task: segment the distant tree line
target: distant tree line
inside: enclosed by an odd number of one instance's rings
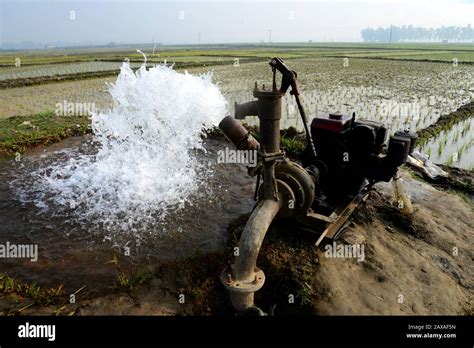
[[[361,31],[361,34],[364,42],[427,42],[474,42],[474,29],[469,25],[464,27],[460,26],[443,26],[440,28],[433,28],[415,27],[410,25],[408,26],[390,26],[385,28],[381,27],[377,28],[366,28]]]

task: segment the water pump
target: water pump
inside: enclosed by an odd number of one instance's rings
[[[254,293],[264,285],[265,274],[256,264],[259,251],[267,230],[274,219],[281,219],[301,228],[318,234],[317,245],[325,238],[337,239],[343,232],[347,220],[354,209],[367,195],[373,184],[379,181],[389,181],[393,178],[398,179],[397,170],[403,164],[416,145],[417,137],[414,132],[400,131],[389,137],[388,146],[386,142],[388,131],[381,123],[365,120],[357,120],[354,113],[350,116],[338,112],[318,115],[312,121],[309,128],[304,109],[300,101],[297,80],[297,73],[289,69],[280,58],[274,58],[270,61],[273,77],[272,90],[259,89],[256,83],[253,95],[258,100],[235,105],[235,118],[227,115],[218,126],[238,150],[257,150],[257,165],[248,169],[249,175],[257,177],[255,198],[257,203],[243,231],[234,264],[224,270],[221,274],[221,281],[228,290],[234,307],[240,312],[254,307]],[[289,90],[294,97],[303,122],[307,145],[299,164],[288,159],[280,147],[281,98]],[[248,116],[259,116],[259,144],[236,119],[243,119]],[[276,83],[276,71],[282,75],[280,89]]]

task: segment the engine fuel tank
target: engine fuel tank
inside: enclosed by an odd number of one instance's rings
[[[317,129],[321,129],[338,133],[343,131],[349,128],[351,123],[351,116],[346,114],[336,113],[323,113],[315,117],[312,122],[311,127]]]

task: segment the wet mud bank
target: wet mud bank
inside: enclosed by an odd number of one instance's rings
[[[429,139],[436,136],[444,130],[451,128],[455,123],[465,120],[469,118],[474,117],[474,102],[472,101],[467,104],[463,105],[453,112],[452,113],[440,116],[438,120],[433,124],[424,129],[417,132],[421,142],[425,142]]]

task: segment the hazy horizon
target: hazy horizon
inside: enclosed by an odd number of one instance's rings
[[[49,44],[66,46],[89,45],[106,45],[111,42],[119,44],[135,44],[160,43],[166,45],[195,44],[221,44],[279,42],[362,42],[361,30],[367,27],[380,27],[408,25],[428,27],[457,26],[473,25],[474,0],[434,1],[423,0],[409,1],[340,0],[336,1],[222,1],[158,1],[142,0],[138,1],[108,0],[93,1],[89,0],[48,0],[44,1],[26,0],[0,0],[0,45],[28,43],[43,45]]]

